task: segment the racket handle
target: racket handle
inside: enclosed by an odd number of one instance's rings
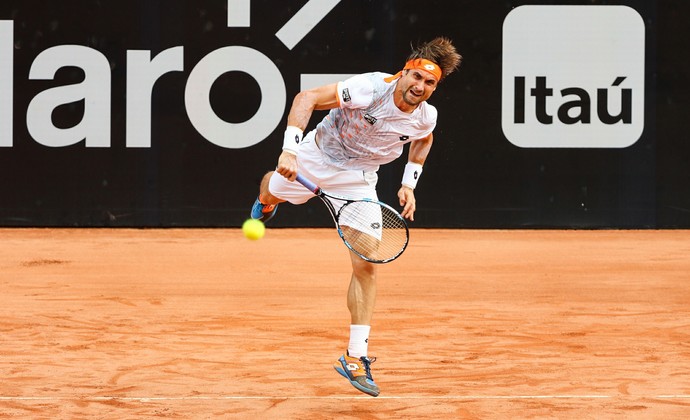
[[[300,174],[298,174],[296,178],[296,180],[304,186],[315,194],[319,194],[318,193],[320,189],[316,184],[305,178]]]

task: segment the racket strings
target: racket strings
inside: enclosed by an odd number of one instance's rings
[[[343,238],[354,251],[370,261],[381,262],[391,260],[400,254],[406,247],[408,236],[406,225],[401,216],[393,210],[376,202],[360,201],[344,205],[339,214],[339,223],[341,227]]]

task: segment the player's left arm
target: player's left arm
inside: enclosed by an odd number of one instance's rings
[[[414,221],[414,213],[416,209],[416,201],[414,193],[414,189],[422,168],[430,151],[433,141],[433,132],[426,137],[411,142],[409,147],[408,162],[406,166],[401,187],[398,192],[398,196],[400,203],[403,208],[401,215],[411,221]]]

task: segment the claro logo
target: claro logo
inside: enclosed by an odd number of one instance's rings
[[[645,31],[643,20],[635,10],[625,6],[521,6],[510,12],[504,21],[503,32],[502,121],[503,132],[508,140],[519,147],[558,148],[622,148],[634,144],[641,136],[644,126],[644,77]]]
[[[267,138],[281,122],[286,104],[286,87],[283,77],[271,58],[254,49],[241,46],[228,46],[210,52],[192,68],[186,82],[184,100],[188,118],[196,130],[208,141],[222,147],[234,149],[249,147]],[[30,135],[37,143],[51,147],[65,147],[84,141],[86,147],[111,147],[111,70],[109,61],[100,51],[81,45],[57,45],[42,52],[33,60],[28,77],[31,80],[52,80],[61,67],[77,67],[83,70],[85,77],[81,83],[50,88],[39,93],[29,102],[26,115],[26,123]],[[127,50],[126,94],[126,147],[131,148],[151,148],[151,102],[154,84],[165,73],[184,71],[184,46],[177,46],[165,50],[152,57],[149,50]],[[254,78],[261,90],[261,103],[255,114],[248,120],[241,123],[232,123],[222,120],[214,111],[210,102],[210,92],[215,81],[223,74],[232,71],[244,72]],[[14,21],[0,19],[0,147],[13,147],[14,77]],[[338,4],[340,0],[310,0],[275,34],[290,50]],[[84,100],[83,117],[79,123],[70,128],[59,128],[53,124],[52,113],[58,106]],[[228,0],[228,27],[249,27],[249,0]],[[330,79],[328,74],[301,74],[302,88]]]

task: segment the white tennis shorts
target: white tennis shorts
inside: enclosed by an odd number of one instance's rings
[[[329,193],[353,199],[368,198],[378,200],[376,189],[378,177],[376,172],[364,172],[360,170],[348,170],[339,168],[326,163],[315,139],[316,130],[311,130],[303,139],[299,146],[297,159],[298,167],[298,173],[315,183]],[[270,179],[269,188],[270,193],[276,197],[296,205],[302,204],[316,196],[297,181],[291,182],[275,171]],[[331,200],[337,212],[343,203],[337,200]]]

